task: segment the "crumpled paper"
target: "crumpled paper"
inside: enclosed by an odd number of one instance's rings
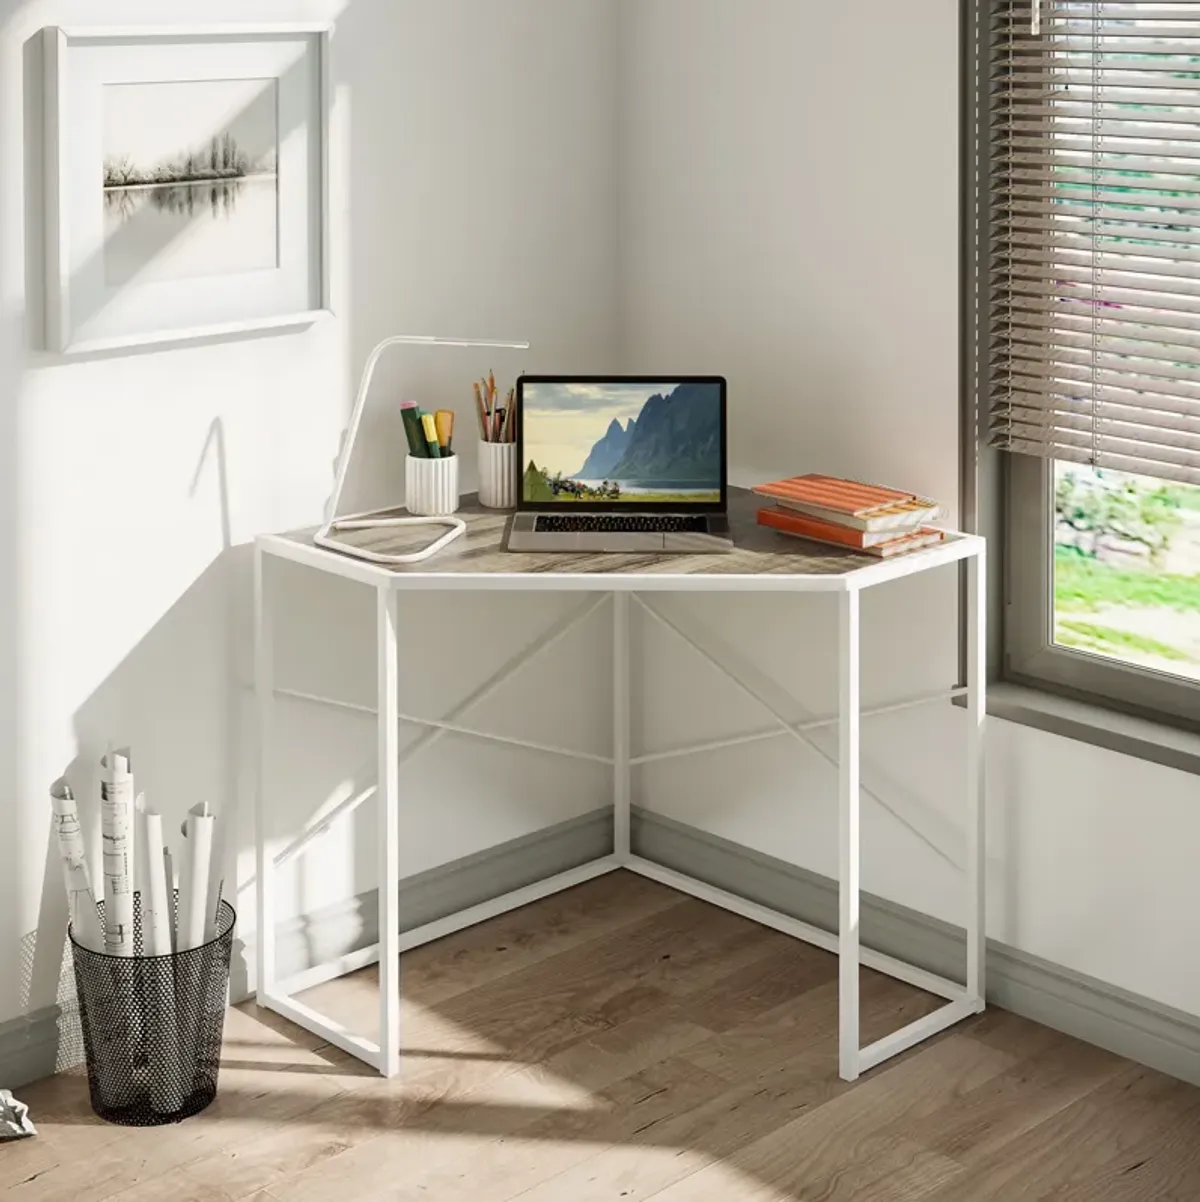
[[[0,1141],[19,1139],[36,1135],[36,1129],[28,1117],[28,1107],[17,1100],[9,1090],[0,1089]]]

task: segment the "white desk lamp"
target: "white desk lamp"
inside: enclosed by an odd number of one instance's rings
[[[530,349],[527,341],[476,340],[414,335],[396,335],[384,339],[372,350],[366,362],[337,470],[335,488],[328,508],[326,521],[313,537],[316,545],[373,563],[389,566],[418,562],[431,556],[465,532],[465,522],[454,516],[378,517],[380,510],[367,513],[339,516],[342,495],[372,376],[382,353],[393,345],[449,346],[467,348]],[[339,531],[415,526],[422,525],[446,527],[446,533],[420,551],[399,555],[374,552],[345,542],[337,537]]]

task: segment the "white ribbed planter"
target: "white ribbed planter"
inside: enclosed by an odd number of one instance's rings
[[[459,457],[455,455],[437,459],[417,458],[409,455],[406,460],[405,483],[406,506],[411,514],[423,516],[441,516],[455,513],[459,506]]]
[[[514,508],[517,500],[517,443],[491,443],[480,440],[478,444],[479,500],[481,505],[492,508]]]

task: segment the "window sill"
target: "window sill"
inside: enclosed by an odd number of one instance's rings
[[[1117,712],[1098,705],[1067,698],[1027,686],[1006,682],[997,682],[988,685],[987,698],[988,715],[1159,764],[1200,776],[1200,736],[1154,721]]]

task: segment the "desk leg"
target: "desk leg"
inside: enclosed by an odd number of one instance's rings
[[[967,605],[968,651],[966,668],[968,730],[967,735],[966,827],[967,839],[966,873],[968,894],[967,909],[967,992],[981,1011],[985,1004],[986,919],[985,908],[986,890],[985,779],[984,744],[986,669],[986,550],[980,546],[976,555],[967,561]]]
[[[256,988],[261,1002],[275,986],[275,955],[274,856],[269,834],[268,790],[275,697],[273,667],[273,622],[266,590],[266,555],[262,547],[256,545],[254,551],[254,650],[257,735],[255,742],[256,770],[256,800],[255,811],[256,833]]]
[[[612,592],[613,620],[613,778],[614,853],[621,864],[628,863],[631,854],[630,831],[631,782],[630,776],[630,693],[629,616],[629,594],[624,592]]]
[[[854,589],[839,596],[839,849],[839,1057],[840,1077],[847,1081],[857,1080],[860,1069],[859,971],[860,872],[860,596]]]
[[[380,1008],[379,1023],[379,1071],[386,1077],[396,1076],[400,1067],[400,947],[398,886],[399,872],[399,740],[398,651],[398,593],[385,584],[377,589],[378,787],[378,899]]]

